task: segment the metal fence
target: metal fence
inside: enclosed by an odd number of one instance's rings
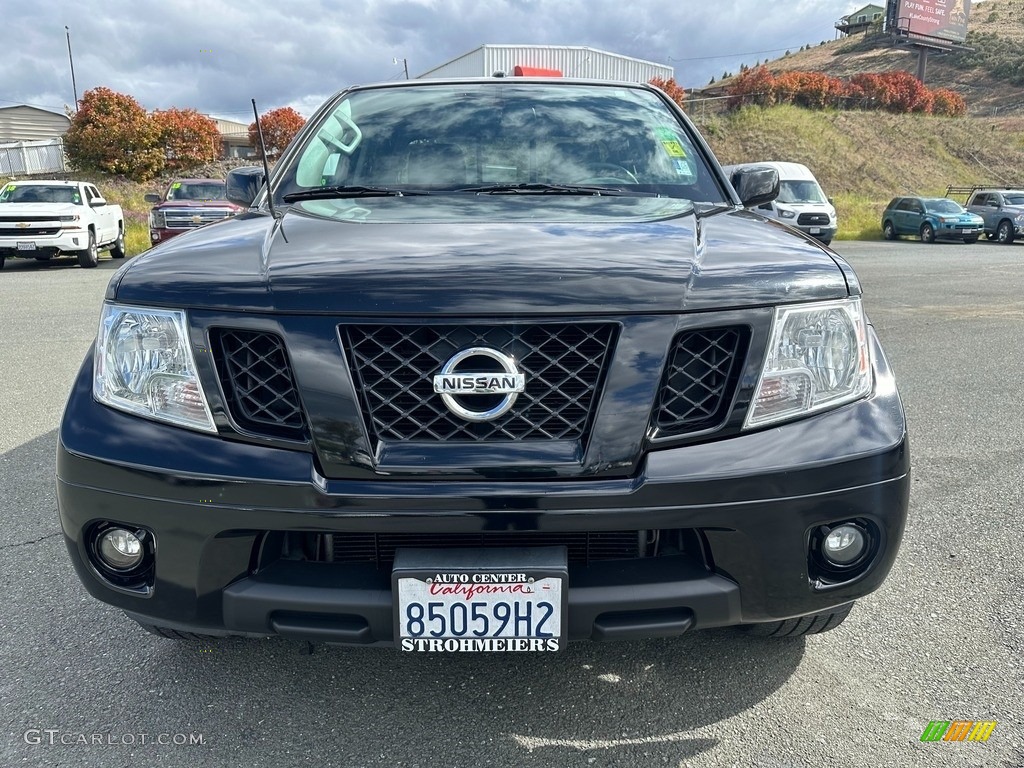
[[[61,137],[50,140],[38,141],[29,141],[0,144],[0,175],[15,176],[63,172],[66,170],[66,160]]]

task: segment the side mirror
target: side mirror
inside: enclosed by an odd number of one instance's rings
[[[743,205],[748,208],[756,207],[775,200],[780,192],[780,180],[777,171],[772,168],[753,166],[746,166],[736,171],[731,178],[731,182]]]
[[[89,203],[90,207],[101,207],[107,204],[104,198],[94,198]]]
[[[830,205],[834,206],[835,204],[834,199],[831,197],[827,197],[827,201]]]
[[[148,193],[144,195],[144,202],[158,204],[163,200],[159,194],[152,193]]]
[[[226,199],[230,202],[242,207],[249,207],[259,192],[265,181],[263,169],[255,166],[246,166],[229,171],[226,180]]]

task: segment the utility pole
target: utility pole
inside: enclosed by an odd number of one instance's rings
[[[69,58],[75,103],[75,112],[77,113],[79,105],[75,76],[70,38],[69,26],[65,25]]]
[[[403,58],[401,60],[403,64],[404,68],[405,80],[410,80],[409,75],[407,59]],[[393,62],[396,66],[399,61],[397,58],[393,58]]]

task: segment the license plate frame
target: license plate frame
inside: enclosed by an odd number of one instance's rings
[[[38,249],[38,247],[36,243],[32,241],[17,241],[16,246],[16,250],[21,251],[34,251]]]
[[[809,233],[813,235],[822,233],[821,232],[821,228],[819,227],[810,227],[809,232]]]
[[[402,652],[555,652],[564,649],[567,637],[568,582],[567,549],[563,546],[533,548],[399,549],[396,553],[392,574],[393,617],[395,645]]]

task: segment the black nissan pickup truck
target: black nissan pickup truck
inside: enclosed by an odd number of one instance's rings
[[[775,170],[746,166],[729,179],[685,114],[660,91],[643,84],[509,77],[405,82],[350,88],[335,95],[307,122],[266,181],[258,168],[237,169],[228,179],[228,197],[246,212],[164,243],[123,265],[108,285],[96,340],[72,389],[60,429],[57,468],[59,514],[72,562],[87,590],[155,633],[171,638],[274,635],[311,642],[390,646],[409,652],[558,651],[569,641],[673,636],[695,629],[736,626],[757,634],[791,636],[832,629],[846,618],[854,601],[880,587],[896,558],[908,509],[910,461],[904,413],[892,373],[862,305],[861,286],[852,268],[828,247],[751,211],[779,193]]]

